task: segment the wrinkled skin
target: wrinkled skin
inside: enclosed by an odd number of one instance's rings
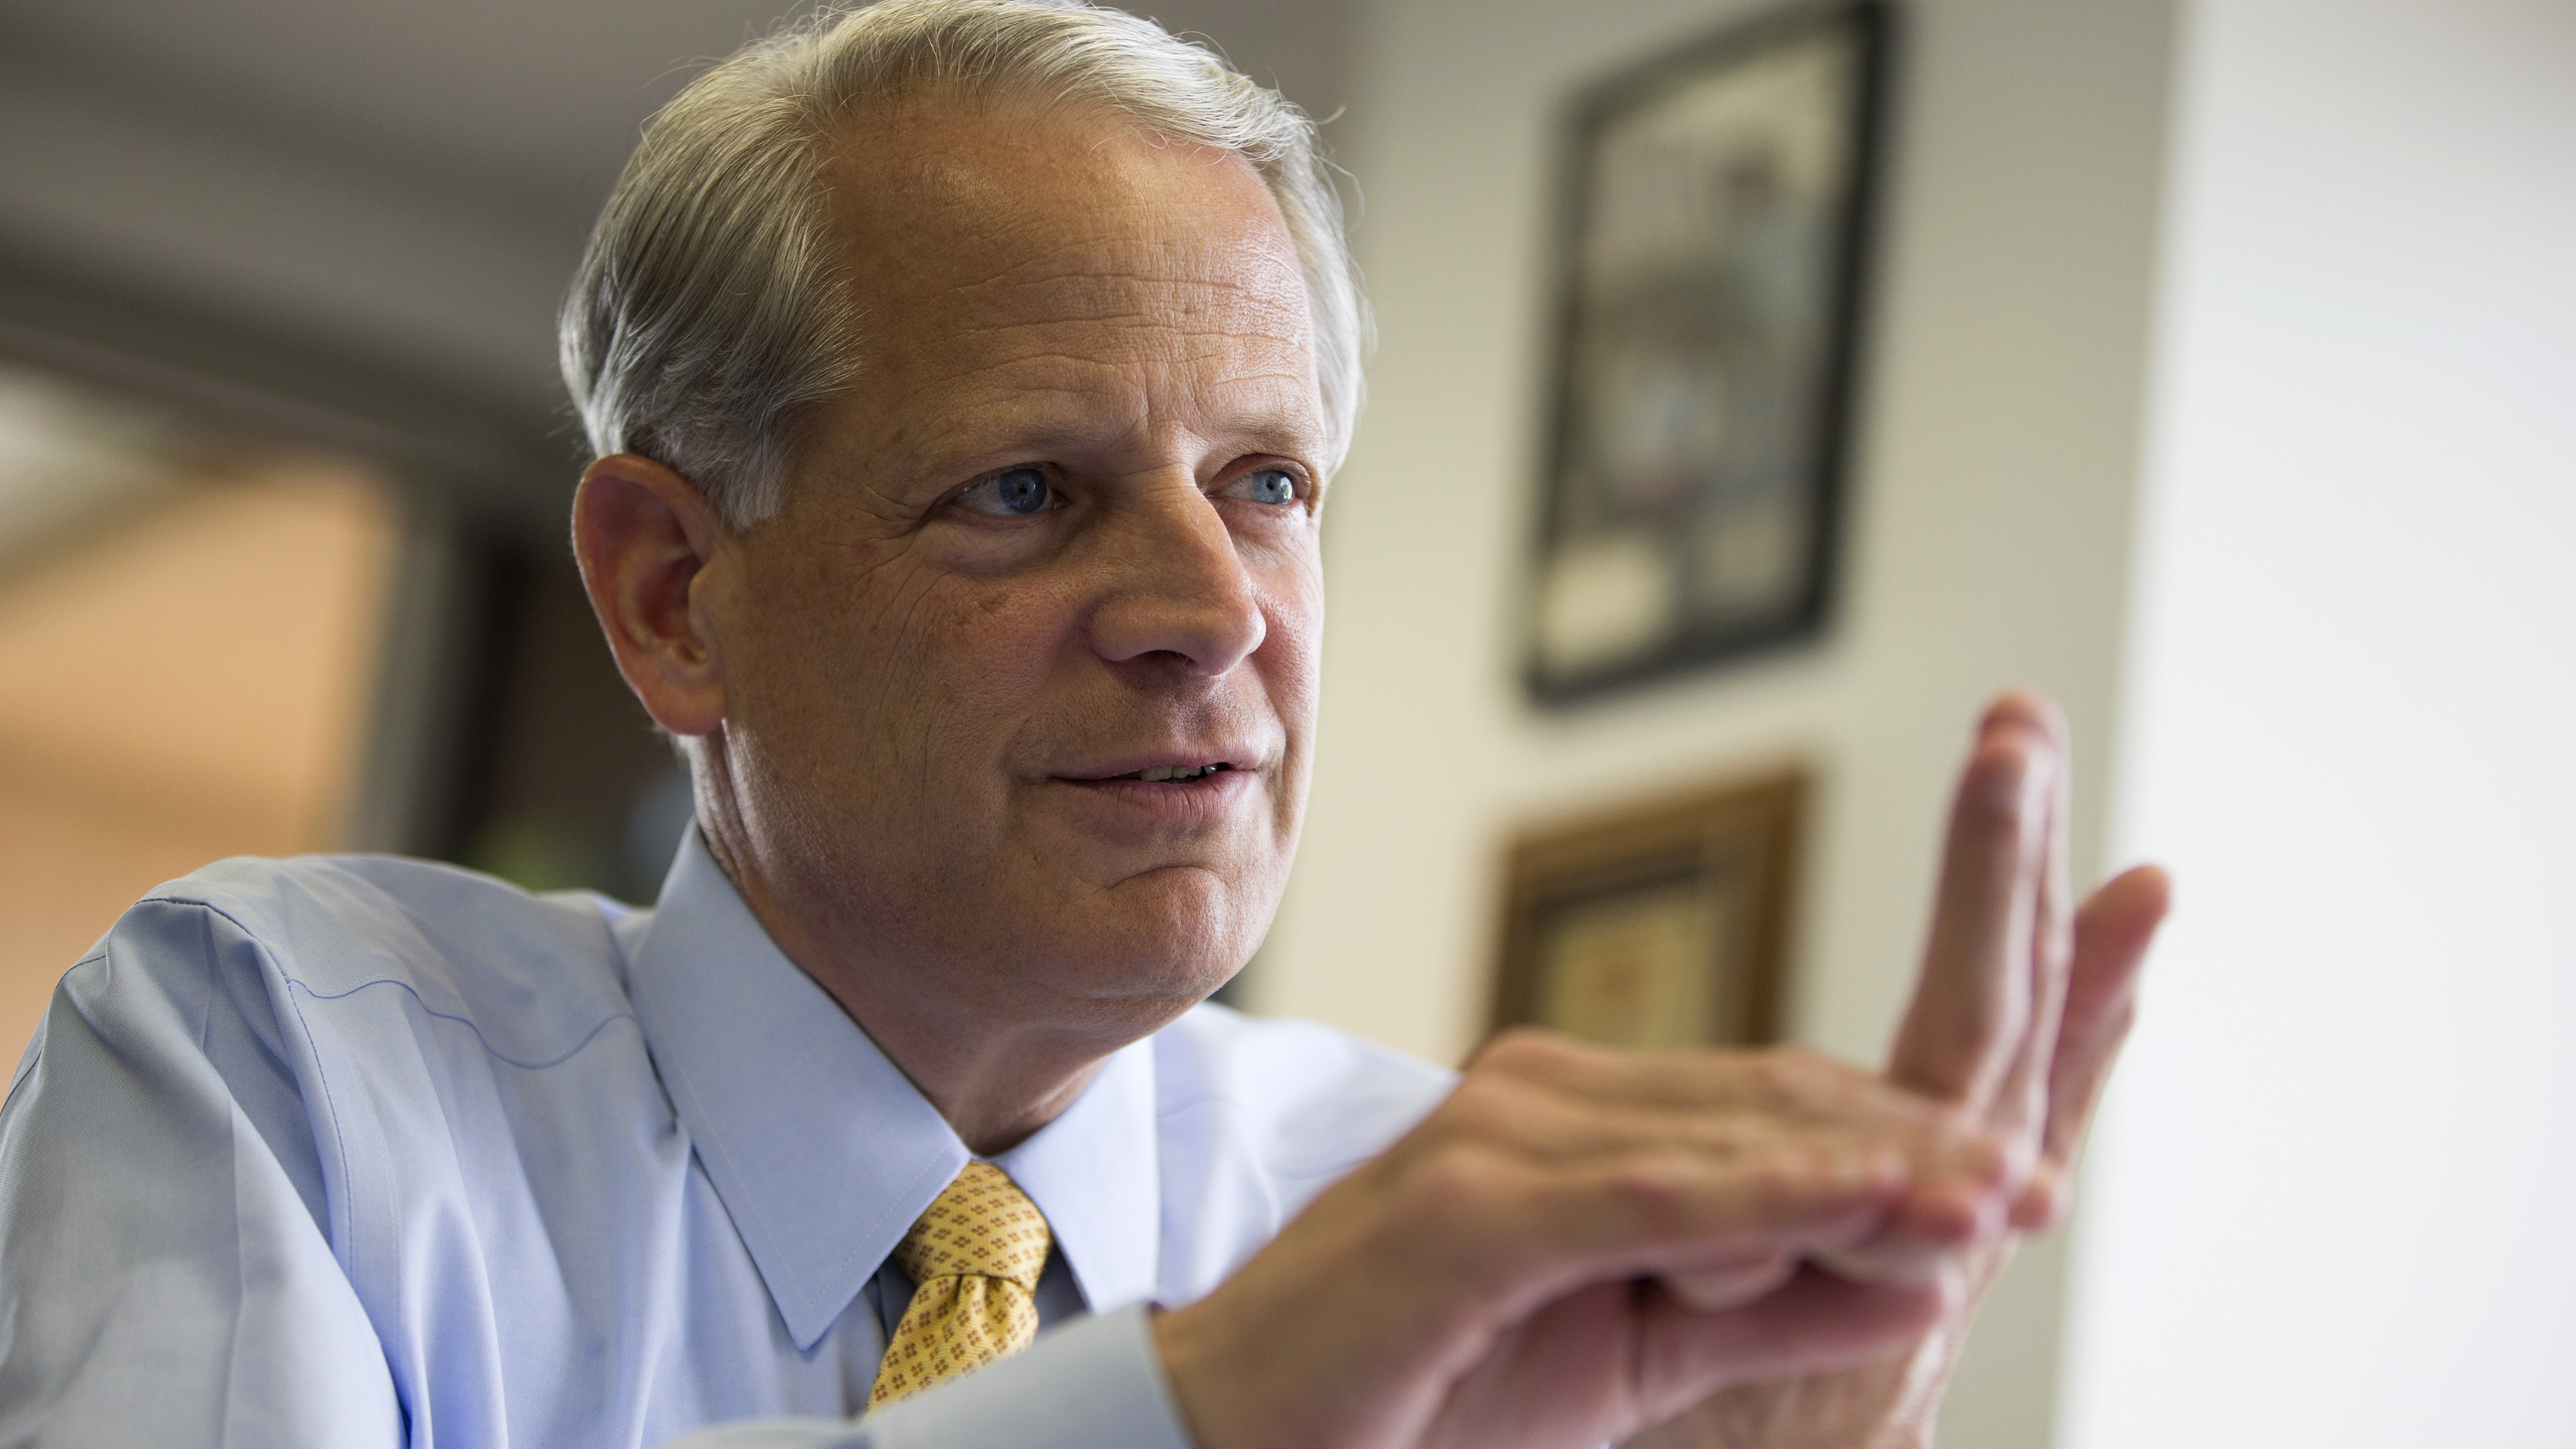
[[[1111,1052],[1172,1020],[1238,969],[1268,925],[1295,844],[1311,754],[1322,609],[1318,533],[1327,462],[1302,280],[1278,210],[1248,164],[1088,115],[920,98],[857,119],[831,170],[836,238],[862,317],[858,383],[803,418],[780,512],[735,531],[688,478],[633,454],[594,463],[575,502],[575,548],[619,665],[655,720],[689,742],[703,833],[761,921],[980,1152],[999,1152],[1055,1116]],[[2165,894],[2160,875],[2133,872],[2073,911],[2063,863],[2065,732],[2052,707],[2016,696],[1991,710],[1963,778],[1921,989],[1883,1074],[1796,1052],[1623,1056],[1528,1032],[1489,1047],[1428,1122],[1324,1196],[1210,1298],[1157,1315],[1154,1335],[1179,1406],[1204,1446],[1586,1446],[1649,1432],[1673,1444],[1899,1444],[1920,1438],[1973,1303],[2017,1234],[2052,1220]]]

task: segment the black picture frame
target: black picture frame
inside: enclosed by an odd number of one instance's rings
[[[1524,634],[1524,680],[1535,703],[1556,707],[1823,633],[1833,605],[1860,356],[1865,275],[1881,161],[1895,15],[1881,0],[1837,0],[1770,13],[1613,74],[1578,93],[1564,131],[1546,439]]]

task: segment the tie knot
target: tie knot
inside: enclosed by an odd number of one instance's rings
[[[892,1255],[918,1287],[937,1277],[978,1276],[1007,1280],[1033,1292],[1048,1255],[1051,1239],[1044,1216],[1003,1170],[985,1162],[970,1162],[919,1218]]]

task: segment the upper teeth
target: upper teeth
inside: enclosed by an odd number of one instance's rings
[[[1138,772],[1136,778],[1148,782],[1189,781],[1213,773],[1223,767],[1217,763],[1197,766],[1171,767],[1150,767]]]

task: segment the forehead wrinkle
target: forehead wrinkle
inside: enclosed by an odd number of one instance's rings
[[[1249,436],[1285,442],[1313,432],[1312,410],[1298,406],[1302,380],[1260,374],[1246,380],[1219,380],[1213,386],[1180,391],[1178,407],[1170,390],[1144,385],[1130,389],[1122,407],[1100,408],[1101,388],[1080,386],[1028,386],[998,389],[984,399],[961,399],[961,407],[1003,416],[1015,436],[1024,441],[1124,436],[1139,428],[1183,428],[1206,441]],[[1249,394],[1222,401],[1216,409],[1189,406],[1212,392]]]
[[[1154,396],[1155,389],[1139,388],[1118,407],[1102,408],[1100,390],[1078,387],[1016,389],[962,405],[958,413],[982,413],[990,441],[964,443],[951,429],[927,430],[908,439],[901,450],[917,463],[930,464],[943,452],[1031,451],[1063,454],[1062,462],[1146,435],[1166,441],[1184,435],[1205,445],[1298,455],[1312,445],[1316,428],[1310,413],[1288,397],[1254,395],[1233,406],[1201,407],[1194,393],[1175,407],[1173,398]]]
[[[1261,355],[1296,349],[1302,339],[1293,335],[1179,327],[1154,318],[1111,317],[1085,320],[1081,325],[1091,336],[1075,339],[1044,335],[1064,330],[1062,322],[1045,328],[1001,327],[962,330],[958,335],[958,354],[926,379],[935,385],[979,372],[1043,368],[1049,365],[1184,369],[1195,373],[1214,368],[1220,378],[1237,374],[1233,362],[1256,365],[1268,360]],[[970,338],[984,345],[965,345]]]
[[[1065,322],[1036,325],[1006,324],[964,329],[952,335],[957,345],[942,350],[935,368],[920,372],[921,391],[1008,391],[1061,386],[1065,373],[1115,373],[1112,392],[1146,390],[1178,384],[1200,390],[1238,385],[1256,377],[1312,386],[1312,366],[1301,331],[1275,332],[1177,326],[1161,318],[1129,316],[1088,319],[1078,324],[1082,336],[1068,336]],[[1082,387],[1101,392],[1101,378],[1086,377]]]
[[[942,288],[941,303],[966,315],[958,320],[963,331],[986,331],[1059,322],[1122,321],[1212,334],[1243,333],[1302,343],[1309,328],[1302,278],[1283,288],[1277,279],[1198,269],[1163,272],[1123,266],[1108,266],[1079,246],[1067,245],[1052,256],[1024,258],[982,277]],[[1186,325],[1216,318],[1214,329]]]
[[[843,235],[877,263],[865,269],[917,298],[935,296],[972,306],[1009,303],[1015,294],[1053,290],[1101,294],[1132,284],[1183,286],[1236,296],[1256,307],[1304,315],[1308,305],[1303,268],[1268,188],[1239,156],[1180,157],[1211,177],[1189,229],[1172,230],[1169,151],[1114,159],[1078,191],[1069,189],[1060,165],[1018,175],[1011,153],[989,158],[972,142],[995,137],[972,123],[928,137],[943,165],[923,155],[877,158],[904,178],[883,191],[861,183],[838,188]],[[1097,154],[1115,138],[1106,131],[1085,150]],[[1223,235],[1210,237],[1207,222],[1222,218]],[[873,191],[886,203],[869,207],[860,198]],[[847,156],[840,174],[868,163]]]
[[[1190,286],[1274,299],[1283,293],[1304,300],[1303,272],[1291,249],[1280,246],[1267,225],[1238,226],[1213,261],[1202,238],[1153,237],[1150,226],[1133,232],[1050,233],[1027,248],[1015,248],[1009,260],[979,275],[952,280],[948,289],[967,296],[994,287],[1044,286],[1059,282],[1101,281]]]
[[[1016,317],[1006,322],[963,322],[945,333],[955,343],[988,343],[999,356],[955,358],[959,372],[972,366],[1010,366],[1031,357],[1055,356],[1066,361],[1140,361],[1192,361],[1225,353],[1277,351],[1281,348],[1303,348],[1307,331],[1295,326],[1223,325],[1235,317],[1216,317],[1212,325],[1191,325],[1143,308],[1079,317]],[[1047,333],[1064,333],[1067,327],[1079,327],[1083,338],[1048,338]],[[1014,338],[1037,338],[1015,349]]]
[[[999,374],[1043,373],[1053,367],[1128,367],[1216,369],[1206,383],[1225,383],[1254,373],[1312,380],[1303,313],[1290,317],[1275,308],[1246,313],[1229,309],[1224,316],[1172,315],[1172,309],[1131,305],[1082,317],[1032,316],[954,323],[941,331],[947,345],[917,355],[923,366],[915,392],[937,392],[966,379],[994,382]],[[1020,376],[1003,386],[1028,386]]]
[[[944,344],[914,353],[922,383],[932,386],[999,368],[1104,362],[1191,366],[1257,361],[1276,365],[1282,353],[1311,375],[1311,330],[1301,278],[1292,291],[1260,285],[1264,279],[1198,267],[1178,276],[1105,269],[1087,247],[1066,246],[1040,257],[1023,257],[933,296],[916,296],[913,320]]]

